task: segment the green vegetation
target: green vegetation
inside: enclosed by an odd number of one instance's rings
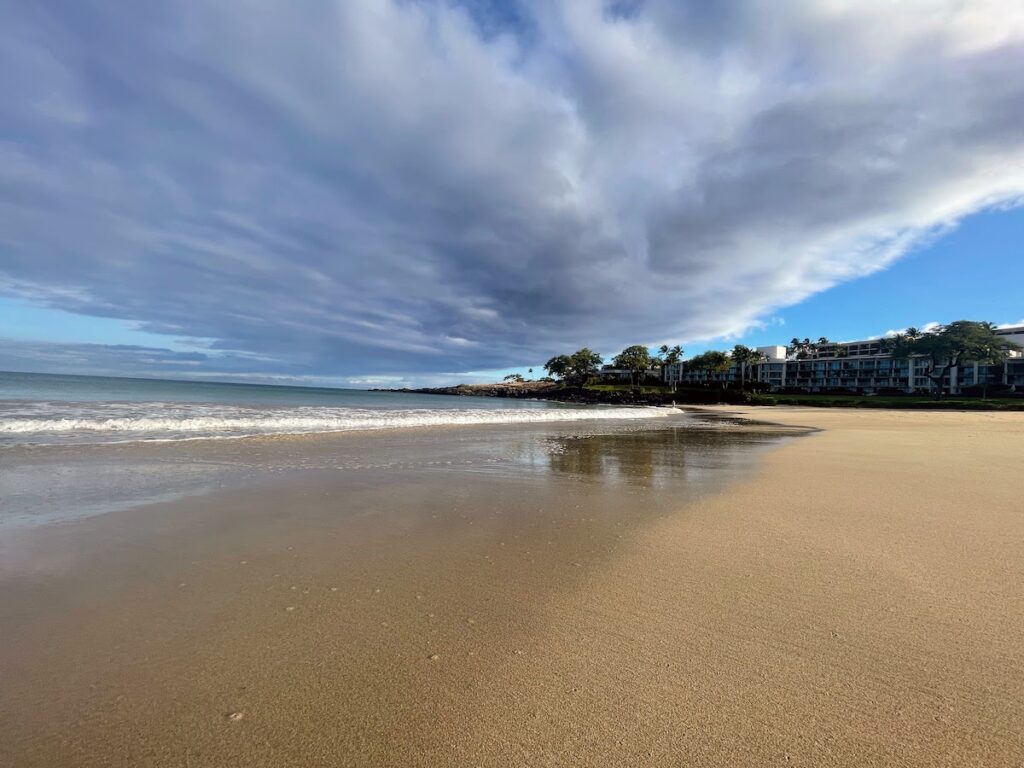
[[[585,346],[571,355],[562,355],[552,358],[545,363],[544,367],[552,377],[562,379],[569,383],[583,384],[596,373],[602,363],[602,356]]]
[[[1024,411],[1024,400],[1014,399],[988,399],[954,397],[937,400],[930,396],[901,395],[895,396],[844,395],[834,394],[776,394],[752,394],[748,402],[752,405],[790,405],[812,407],[839,407],[862,408],[966,410],[993,410]]]
[[[670,393],[671,390],[669,386],[662,384],[647,384],[636,386],[629,384],[617,384],[589,383],[584,388],[591,391],[608,393],[613,392],[628,392],[632,391],[647,394],[660,393]]]
[[[647,385],[636,387],[626,384],[588,384],[582,390],[603,395],[630,394],[654,397],[658,402],[697,405],[721,402],[738,405],[824,407],[902,409],[1023,411],[1024,399],[989,399],[957,397],[937,400],[929,396],[902,395],[884,396],[828,394],[768,394],[743,390],[735,386],[724,387],[690,386],[675,390],[665,385]]]
[[[636,384],[639,378],[645,374],[653,365],[655,359],[651,355],[647,347],[642,345],[633,345],[626,348],[612,359],[612,364],[617,368],[631,371],[631,383]]]
[[[733,363],[732,359],[728,353],[714,350],[710,350],[693,357],[686,363],[686,367],[693,370],[705,372],[709,377],[719,374],[727,373],[730,369]]]
[[[895,358],[917,357],[926,360],[928,365],[926,374],[933,384],[937,398],[944,394],[944,378],[959,361],[968,360],[984,364],[994,364],[1004,362],[1012,351],[1021,350],[1020,346],[996,334],[996,327],[993,323],[960,320],[924,333],[912,328],[885,341],[885,349]]]
[[[953,399],[942,390],[950,370],[963,360],[988,365],[1003,363],[1019,346],[996,334],[996,327],[992,323],[960,320],[925,332],[912,328],[880,343],[883,350],[895,357],[927,361],[923,372],[919,362],[915,370],[931,378],[935,392],[922,395],[908,395],[891,388],[892,394],[859,395],[856,389],[836,389],[831,392],[802,393],[794,388],[778,394],[768,394],[768,382],[751,380],[750,369],[767,358],[756,350],[737,343],[731,351],[708,350],[684,362],[686,370],[704,373],[693,381],[662,383],[655,369],[682,362],[682,346],[662,345],[654,355],[645,345],[630,345],[612,358],[613,373],[601,375],[602,357],[588,348],[551,358],[544,366],[550,375],[561,380],[564,388],[577,387],[593,396],[605,395],[620,403],[641,395],[645,401],[703,403],[718,402],[767,405],[784,404],[839,407],[1024,410],[1024,400],[1010,396],[993,401],[987,400],[990,386],[986,381],[963,390]],[[787,347],[789,359],[843,358],[848,356],[848,346],[822,337],[816,340],[794,338]],[[614,379],[628,371],[629,385]],[[1007,385],[997,384],[991,388],[1007,390]],[[736,377],[727,376],[735,365]]]
[[[655,359],[657,364],[663,366],[676,364],[682,361],[683,350],[681,346],[677,345],[670,347],[666,344],[661,346],[659,349],[658,355]]]
[[[641,345],[630,345],[612,359],[612,365],[617,368],[631,371],[631,385],[636,386],[644,383],[643,379],[652,368],[678,363],[682,360],[683,350],[679,345],[670,346],[662,345],[656,355],[652,355],[648,347]],[[584,385],[592,378],[598,375],[603,359],[599,354],[585,347],[570,355],[563,354],[552,358],[545,363],[544,368],[551,377],[558,379],[569,385]]]
[[[738,367],[740,374],[740,381],[742,387],[746,382],[746,373],[749,366],[761,362],[767,358],[764,354],[753,349],[737,343],[730,354],[731,359]]]
[[[798,360],[807,359],[816,355],[825,348],[833,346],[836,357],[846,357],[847,351],[845,347],[840,344],[831,342],[827,337],[820,337],[817,341],[813,341],[808,338],[801,340],[795,337],[791,341],[787,348],[787,353],[791,356]]]

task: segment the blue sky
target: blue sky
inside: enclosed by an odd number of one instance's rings
[[[139,330],[136,324],[130,321],[77,314],[36,304],[29,300],[15,297],[0,297],[0,327],[4,327],[5,337],[19,341],[86,344],[132,345],[180,348],[179,342],[166,336]]]
[[[1024,324],[1024,300],[1014,286],[1024,285],[1024,209],[988,211],[969,217],[959,227],[912,252],[883,271],[831,288],[765,318],[764,322],[737,335],[726,338],[696,340],[685,344],[686,357],[710,349],[728,349],[736,343],[754,347],[788,343],[792,337],[829,338],[837,340],[855,340],[881,335],[890,331],[962,319],[985,320],[1001,324]],[[523,368],[511,368],[500,373],[527,373]]]
[[[784,342],[795,335],[852,339],[913,325],[967,318],[1016,323],[1024,314],[1014,288],[1024,276],[1024,168],[1024,8],[1010,0],[807,3],[552,0],[503,3],[377,0],[355,3],[315,0],[301,7],[161,0],[119,9],[91,0],[42,4],[14,0],[0,23],[0,177],[0,369],[367,385],[436,383],[493,377],[586,344],[608,355],[630,343],[681,343],[690,353],[711,347]]]
[[[911,326],[920,327],[932,322],[944,323],[960,319],[986,320],[1002,324],[1024,321],[1024,300],[1014,286],[1024,285],[1024,210],[989,211],[968,218],[962,225],[878,273],[831,288],[777,314],[784,324],[769,324],[743,334],[739,342],[752,346],[785,343],[793,337],[826,337],[838,340],[860,339]],[[714,347],[715,343],[691,345],[695,352]]]

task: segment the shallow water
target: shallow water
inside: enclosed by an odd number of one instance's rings
[[[638,420],[664,418],[666,409],[583,406],[542,401],[329,389],[34,374],[0,373],[0,447],[14,445],[81,445],[142,441],[169,441],[273,435],[312,434],[438,426],[596,421],[609,419]]]
[[[0,449],[4,469],[0,474],[0,529],[44,525],[173,498],[239,487],[285,475],[321,472],[342,481],[364,476],[385,484],[411,471],[451,472],[455,483],[468,472],[526,480],[558,475],[614,487],[681,488],[719,481],[749,463],[749,449],[772,442],[779,436],[769,431],[725,429],[680,412],[660,409],[657,420],[622,419],[513,423],[285,437],[78,445],[9,445]]]
[[[471,720],[490,679],[511,659],[524,660],[552,616],[550,606],[604,568],[643,527],[751,472],[760,452],[781,439],[765,429],[716,426],[677,412],[663,419],[440,427],[312,436],[104,445],[21,446],[4,450],[0,487],[0,677],[0,763],[15,765],[438,765],[450,748],[438,717]]]

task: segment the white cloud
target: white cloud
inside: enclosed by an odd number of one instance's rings
[[[0,289],[73,311],[137,321],[144,331],[214,339],[201,365],[213,371],[219,350],[270,375],[354,377],[504,367],[586,343],[606,352],[631,342],[732,336],[817,291],[877,270],[981,207],[1017,205],[1024,195],[1024,9],[1014,0],[884,0],[709,3],[647,0],[626,11],[592,0],[522,4],[505,24],[453,3],[370,0],[289,5],[230,2],[82,8],[74,17],[24,0],[12,4],[0,41],[0,116],[7,131],[0,162]]]

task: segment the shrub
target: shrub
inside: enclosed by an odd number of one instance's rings
[[[979,384],[972,385],[961,388],[961,395],[969,397],[1002,396],[1011,390],[1011,386],[1001,383],[1003,382],[989,384],[986,392],[986,386]]]

